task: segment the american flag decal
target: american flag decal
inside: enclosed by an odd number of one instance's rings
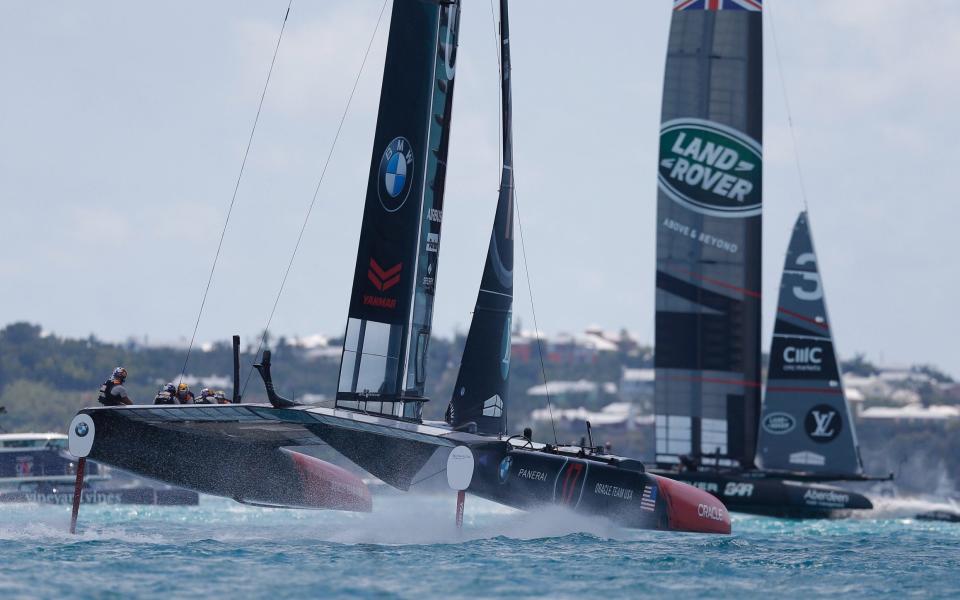
[[[727,10],[750,11],[762,11],[762,0],[674,0],[674,11],[691,10],[708,10],[712,11]]]
[[[652,512],[655,511],[657,492],[657,485],[649,484],[644,487],[640,502],[641,509]]]

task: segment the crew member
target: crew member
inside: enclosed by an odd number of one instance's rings
[[[211,404],[215,403],[214,393],[211,389],[207,388],[203,388],[198,399],[194,402],[197,404]]]
[[[221,390],[216,391],[214,396],[217,404],[230,404],[231,402],[225,395],[225,391]]]
[[[159,405],[168,405],[179,404],[176,395],[176,387],[172,382],[167,384],[160,389],[155,397],[154,404]]]
[[[126,390],[123,384],[127,376],[127,370],[122,367],[115,368],[111,377],[100,386],[98,401],[105,406],[109,406],[132,405],[133,403],[130,399]]]
[[[180,383],[177,388],[176,397],[180,404],[194,404],[194,394],[190,390],[188,384],[184,383]]]

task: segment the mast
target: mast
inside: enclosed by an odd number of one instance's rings
[[[419,421],[424,399],[425,376],[437,272],[459,23],[459,0],[394,0],[379,108],[342,359],[336,406]]]
[[[761,0],[675,0],[666,64],[658,170],[655,365],[656,454],[659,465],[706,464],[735,467],[753,467],[760,402],[760,329],[762,164],[762,25]]]
[[[860,476],[863,472],[854,425],[845,396],[828,317],[823,288],[806,212],[802,212],[796,221],[784,265],[771,350],[766,393],[759,437],[758,459],[766,469],[801,471],[842,476]]]
[[[509,39],[509,12],[507,0],[500,0],[501,86],[503,160],[497,208],[480,287],[453,395],[448,407],[446,421],[456,428],[475,422],[478,433],[497,435],[506,433],[506,407],[509,383],[513,289],[513,254],[514,246],[513,217],[514,195],[513,172],[511,70]]]

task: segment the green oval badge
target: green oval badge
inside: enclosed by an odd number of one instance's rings
[[[762,203],[762,148],[756,141],[738,130],[711,121],[689,118],[668,121],[662,125],[660,139],[660,156],[658,178],[660,189],[672,199],[694,211],[719,217],[742,217],[760,214]]]

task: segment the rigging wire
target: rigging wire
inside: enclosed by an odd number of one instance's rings
[[[523,230],[517,191],[516,179],[514,174],[512,180],[514,191],[514,201],[516,217],[521,244],[525,275],[533,320],[539,360],[542,374],[547,405],[551,421],[555,444],[559,445],[549,390],[549,385],[544,362],[542,342],[536,314],[530,274],[529,269],[529,262],[526,253]]]
[[[384,0],[378,18],[355,79],[324,164],[307,211],[302,224],[265,327],[261,335],[257,349],[253,356],[255,360],[260,354],[280,300],[299,248],[306,228],[318,197],[321,186],[330,163],[366,63],[380,27],[385,10],[389,0]],[[242,389],[241,396],[244,394],[253,371],[252,365],[249,369]]]
[[[204,309],[222,248],[226,233],[233,211],[256,129],[258,124],[267,91],[290,12],[293,0],[289,0],[275,47],[266,79],[260,97],[256,113],[247,143],[225,220],[218,243],[214,259],[208,277],[184,362],[178,381],[178,385],[183,381]]]
[[[769,19],[774,47],[774,52],[776,59],[778,70],[778,78],[780,82],[787,115],[788,127],[794,152],[795,165],[798,177],[803,207],[805,212],[809,212],[808,202],[805,182],[801,166],[800,153],[797,141],[784,71],[782,64],[773,11],[773,6],[774,2],[768,2],[767,7],[769,14]]]

